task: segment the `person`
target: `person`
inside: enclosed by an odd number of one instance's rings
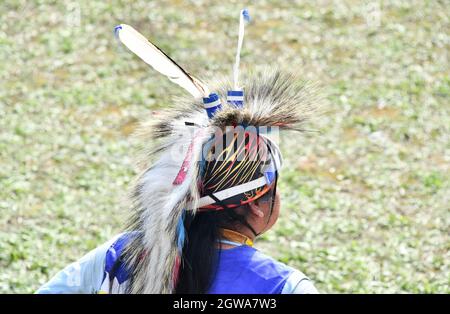
[[[132,194],[133,207],[126,231],[100,246],[58,273],[39,289],[37,293],[245,293],[263,294],[318,293],[312,281],[302,272],[272,258],[254,247],[255,240],[273,227],[282,211],[280,192],[277,188],[282,164],[282,154],[274,138],[279,130],[302,131],[304,122],[315,112],[310,90],[296,75],[277,70],[272,70],[249,75],[238,85],[235,65],[234,84],[224,83],[215,86],[216,92],[210,93],[207,85],[190,75],[164,53],[129,26],[123,24],[116,28],[119,39],[146,62],[192,94],[194,99],[182,99],[173,109],[152,118],[150,125],[144,125],[141,131],[144,145],[154,145],[144,157],[154,162],[138,175]],[[241,17],[247,15],[241,10]]]
[[[263,158],[257,157],[253,160],[251,151],[267,147],[274,151],[268,163],[273,165],[272,171],[280,167],[280,160],[272,160],[281,157],[275,146],[262,136],[241,129],[233,134],[225,134],[220,145],[224,143],[227,136],[234,137],[224,149],[225,155],[222,161],[217,157],[210,161],[206,161],[202,178],[202,198],[205,205],[195,214],[186,212],[183,220],[187,239],[183,249],[184,263],[180,269],[178,281],[174,293],[318,293],[311,280],[298,270],[276,261],[253,247],[256,238],[271,229],[279,217],[281,205],[280,194],[277,190],[278,170],[273,172],[272,182],[265,181],[268,172],[263,173]],[[40,289],[37,293],[125,293],[129,274],[121,257],[124,252],[124,248],[129,241],[138,236],[138,232],[134,231],[121,234],[91,252],[59,273]],[[235,196],[220,200],[214,196],[233,188],[239,193]],[[239,188],[262,177],[263,186],[250,189],[244,187],[240,193]],[[245,132],[247,144],[238,142],[239,132]],[[216,198],[214,202],[204,200],[211,197]],[[236,152],[231,149],[233,145],[238,147]],[[248,174],[251,168],[255,169],[253,173]],[[238,155],[243,156],[240,161]]]

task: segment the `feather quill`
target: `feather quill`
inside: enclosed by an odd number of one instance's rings
[[[121,24],[115,27],[115,35],[123,44],[145,62],[157,71],[166,76],[173,82],[177,84],[183,88],[196,98],[205,97],[209,95],[209,90],[205,84],[188,73],[159,48],[150,42],[141,34],[129,25]]]

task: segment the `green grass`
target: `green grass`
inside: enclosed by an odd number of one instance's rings
[[[327,114],[310,126],[321,131],[296,140],[302,145],[291,146],[287,135],[281,143],[286,161],[280,184],[283,206],[279,223],[257,243],[258,247],[311,276],[321,292],[372,293],[402,292],[427,293],[449,293],[450,157],[450,119],[449,36],[450,18],[444,2],[404,1],[379,1],[379,23],[370,19],[371,14],[377,15],[365,1],[327,2],[303,2],[259,1],[248,6],[254,22],[247,28],[241,70],[272,64],[292,69],[322,85]],[[114,5],[98,1],[81,1],[78,7],[59,1],[6,1],[0,4],[0,275],[0,293],[31,293],[60,269],[121,231],[129,205],[126,200],[128,188],[135,172],[134,158],[138,144],[129,137],[139,120],[151,118],[151,112],[170,105],[172,96],[182,94],[180,90],[144,64],[115,41],[112,31],[115,24],[126,23],[134,26],[164,49],[191,72],[204,79],[216,72],[230,73],[237,39],[237,16],[241,5],[236,2],[211,1],[207,4],[194,1],[115,1]]]

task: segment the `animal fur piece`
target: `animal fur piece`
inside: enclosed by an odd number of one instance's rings
[[[245,92],[245,107],[241,110],[226,104],[212,119],[208,118],[201,102],[190,99],[179,100],[177,105],[163,115],[151,119],[150,123],[144,124],[139,133],[144,144],[149,146],[144,158],[154,160],[153,164],[146,169],[138,178],[133,193],[134,208],[129,224],[129,230],[134,231],[136,235],[128,245],[125,252],[125,262],[131,273],[128,288],[128,293],[172,293],[174,289],[173,275],[177,253],[177,240],[176,227],[182,213],[191,204],[197,204],[199,196],[198,188],[199,178],[199,158],[203,144],[213,136],[214,127],[224,128],[231,125],[256,126],[276,126],[280,128],[302,131],[304,122],[316,111],[314,92],[309,86],[295,75],[275,70],[268,70],[262,73],[256,73],[244,79],[242,85]],[[193,150],[193,157],[189,165],[186,179],[179,185],[173,185],[173,181],[180,169],[184,155],[193,138],[197,136]],[[231,82],[223,81],[214,88],[223,100],[232,86]],[[189,122],[189,127],[184,122]]]

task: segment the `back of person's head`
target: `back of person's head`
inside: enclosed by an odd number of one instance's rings
[[[215,136],[204,145],[204,157],[200,162],[200,206],[195,214],[189,212],[184,219],[184,225],[186,232],[186,241],[182,254],[182,263],[176,288],[176,293],[206,293],[214,276],[220,252],[217,248],[221,233],[221,228],[227,228],[237,230],[247,228],[255,237],[262,233],[251,224],[249,217],[252,213],[252,207],[265,203],[270,207],[269,219],[265,220],[267,225],[273,212],[278,174],[281,163],[281,156],[279,150],[273,142],[253,128],[230,128],[231,131],[226,132],[221,136]]]

